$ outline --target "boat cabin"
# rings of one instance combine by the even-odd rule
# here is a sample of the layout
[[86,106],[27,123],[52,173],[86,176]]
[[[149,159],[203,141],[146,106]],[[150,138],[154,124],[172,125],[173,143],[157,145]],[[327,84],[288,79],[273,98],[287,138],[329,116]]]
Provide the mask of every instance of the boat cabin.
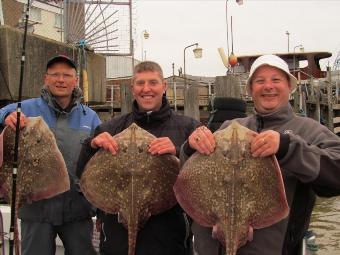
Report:
[[[298,74],[300,71],[300,79],[304,80],[312,78],[326,78],[326,71],[322,71],[320,65],[320,60],[331,57],[333,55],[329,52],[292,52],[290,53],[280,53],[274,54],[285,60],[288,64],[291,73],[298,78]],[[234,68],[234,73],[242,73],[249,72],[252,64],[260,55],[250,55],[246,56],[238,56],[238,64]]]

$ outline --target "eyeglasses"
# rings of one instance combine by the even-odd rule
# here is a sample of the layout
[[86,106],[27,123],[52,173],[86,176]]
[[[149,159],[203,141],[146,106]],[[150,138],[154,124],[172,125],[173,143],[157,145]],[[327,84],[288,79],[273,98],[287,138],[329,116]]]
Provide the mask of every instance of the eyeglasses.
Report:
[[45,73],[55,79],[60,78],[58,77],[63,77],[63,79],[68,80],[70,80],[76,77],[75,75],[64,73]]

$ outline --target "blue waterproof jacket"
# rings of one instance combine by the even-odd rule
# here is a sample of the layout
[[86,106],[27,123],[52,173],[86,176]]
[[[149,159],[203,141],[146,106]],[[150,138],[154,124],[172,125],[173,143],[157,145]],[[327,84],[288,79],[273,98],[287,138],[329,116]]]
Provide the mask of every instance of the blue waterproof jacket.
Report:
[[[66,112],[60,109],[53,103],[53,99],[48,92],[43,90],[42,97],[40,98],[29,99],[22,102],[22,112],[28,117],[32,117],[41,116],[54,134],[57,142],[58,147],[64,158],[69,174],[71,186],[70,190],[52,198],[35,202],[22,206],[19,211],[19,218],[32,221],[47,222],[57,225],[76,220],[79,220],[93,216],[95,212],[93,208],[80,191],[78,183],[79,181],[75,174],[76,165],[78,157],[83,141],[93,133],[95,128],[100,124],[100,120],[97,114],[90,108],[79,103],[79,98],[74,98],[72,105]],[[4,125],[4,120],[8,114],[16,110],[17,104],[10,104],[0,110],[0,124]]]

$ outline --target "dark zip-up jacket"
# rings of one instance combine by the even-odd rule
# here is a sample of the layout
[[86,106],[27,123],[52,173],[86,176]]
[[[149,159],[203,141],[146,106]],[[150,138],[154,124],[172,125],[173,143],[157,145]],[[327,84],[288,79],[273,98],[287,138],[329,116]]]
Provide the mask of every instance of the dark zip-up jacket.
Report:
[[[273,225],[262,229],[254,229],[253,240],[247,243],[238,250],[237,255],[290,255],[295,254],[295,249],[303,237],[304,231],[308,228],[310,216],[314,205],[315,194],[328,197],[338,195],[340,195],[340,138],[333,133],[324,126],[310,118],[302,117],[296,115],[289,104],[275,112],[267,115],[256,113],[251,116],[240,119],[236,119],[239,123],[254,131],[259,132],[267,130],[274,130],[280,133],[280,147],[276,156],[279,163],[284,181],[287,200],[290,207],[290,213],[288,217]],[[194,224],[194,235],[206,235],[200,242],[204,242],[204,247],[216,252],[198,253],[201,255],[218,255],[217,249],[218,243],[215,239],[207,238],[207,230],[211,233],[211,229],[204,228]],[[219,129],[225,128],[231,123],[227,120]],[[185,159],[185,147],[184,145],[181,154],[181,158]]]
[[[117,134],[134,123],[157,137],[169,137],[176,147],[178,157],[181,144],[186,140],[196,127],[200,125],[198,121],[188,117],[176,114],[170,107],[164,96],[162,106],[159,111],[151,112],[143,112],[139,111],[135,100],[132,112],[128,114],[120,116],[102,124],[96,129],[95,136],[105,131],[113,135]],[[151,216],[143,228],[139,231],[137,236],[136,255],[185,255],[187,251],[188,239],[190,228],[188,220],[179,205],[161,214],[155,216]],[[103,254],[112,255],[127,255],[128,251],[128,247],[127,230],[117,221],[117,215],[105,214],[101,216],[103,223],[100,249]],[[90,139],[84,143],[78,162],[77,175],[80,176],[86,163],[96,151],[90,148]]]

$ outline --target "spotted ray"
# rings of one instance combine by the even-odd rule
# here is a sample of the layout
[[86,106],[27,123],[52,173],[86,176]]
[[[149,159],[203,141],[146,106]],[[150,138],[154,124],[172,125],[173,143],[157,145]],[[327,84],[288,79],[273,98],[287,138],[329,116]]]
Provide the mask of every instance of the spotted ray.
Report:
[[148,146],[155,137],[135,124],[133,124],[114,137],[118,144],[119,148],[117,155],[113,156],[110,152],[103,150],[98,151],[90,160],[86,166],[80,182],[81,188],[84,194],[89,201],[97,207],[106,212],[112,214],[118,214],[120,221],[128,230],[129,255],[133,255],[135,251],[137,232],[145,223],[151,215],[156,215],[169,209],[177,203],[172,189],[179,171],[179,160],[174,156],[169,154],[154,156],[148,152]]
[[214,136],[217,144],[215,151],[209,156],[196,152],[184,165],[175,184],[174,189],[177,200],[187,213],[201,226],[213,227],[213,234],[226,248],[226,254],[235,255],[238,248],[252,239],[252,229],[264,228],[279,221],[287,216],[289,210],[285,195],[284,186],[279,166],[274,156],[262,158],[253,158],[250,152],[251,131],[233,120],[229,127],[215,132]]
[[[16,212],[21,205],[35,201],[49,198],[69,190],[70,186],[67,170],[63,157],[58,148],[53,134],[41,117],[30,118],[25,128],[20,131],[17,175],[16,206],[15,204]],[[3,156],[3,165],[0,164],[0,193],[10,204],[12,182],[13,162],[15,135],[15,131],[8,127],[6,127],[1,134],[0,145],[2,139],[3,145],[0,151]],[[15,225],[16,221],[17,215],[15,215]]]

